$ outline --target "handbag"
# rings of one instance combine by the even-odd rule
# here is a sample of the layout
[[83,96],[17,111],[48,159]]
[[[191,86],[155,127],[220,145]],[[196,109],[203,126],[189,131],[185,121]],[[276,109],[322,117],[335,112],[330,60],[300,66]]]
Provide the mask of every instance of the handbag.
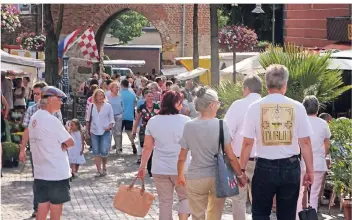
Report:
[[144,181],[145,180],[141,179],[142,183],[142,188],[138,188],[134,187],[137,178],[135,178],[132,183],[131,185],[120,185],[119,189],[115,196],[114,201],[114,208],[120,211],[135,217],[144,217],[147,215],[150,208],[155,198],[151,193],[145,192],[145,188]]
[[224,151],[224,140],[223,121],[219,119],[219,142],[218,153],[214,156],[216,159],[216,194],[217,198],[222,198],[231,197],[239,194],[238,181],[235,173]]
[[[300,220],[318,220],[318,218],[317,211],[313,208],[311,206],[307,206],[309,207],[304,209],[298,213],[299,217]],[[310,189],[308,186],[308,191],[309,193]]]
[[[89,121],[88,125],[89,123],[88,129],[87,127],[88,131],[87,131],[89,135],[90,133],[91,124],[92,118],[92,113],[94,105],[95,104],[91,104],[91,108]],[[86,134],[85,139],[85,141],[87,145],[91,146],[91,137],[88,137]]]

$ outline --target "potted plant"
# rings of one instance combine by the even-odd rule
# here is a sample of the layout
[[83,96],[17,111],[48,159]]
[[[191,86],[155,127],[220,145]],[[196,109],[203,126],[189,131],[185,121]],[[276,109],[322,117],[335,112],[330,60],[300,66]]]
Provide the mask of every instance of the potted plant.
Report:
[[337,195],[341,195],[341,202],[343,203],[344,213],[346,220],[351,220],[352,212],[351,213],[352,201],[352,137],[352,119],[342,118],[334,120],[329,124],[332,136],[330,151],[332,163],[331,166],[332,175],[332,179],[334,184],[334,190]]
[[11,142],[3,142],[2,145],[2,153],[3,151],[2,160],[2,166],[5,167],[9,168],[16,167],[18,166],[19,156],[19,145]]
[[43,51],[45,50],[45,46],[46,36],[43,34],[37,35],[33,32],[29,33],[21,33],[19,37],[16,38],[16,42],[20,45],[22,49],[30,51]]
[[20,19],[19,21],[19,16],[20,12],[13,6],[9,4],[3,4],[1,7],[1,32],[5,32],[6,31],[10,32],[14,32],[16,28],[21,26]]
[[227,48],[228,50],[233,52],[233,65],[234,69],[233,76],[233,81],[236,85],[236,52],[245,51],[252,51],[255,45],[258,43],[257,38],[257,34],[252,30],[242,24],[242,25],[231,26],[227,26],[220,30],[219,34],[218,32],[218,37],[219,45],[224,48]]

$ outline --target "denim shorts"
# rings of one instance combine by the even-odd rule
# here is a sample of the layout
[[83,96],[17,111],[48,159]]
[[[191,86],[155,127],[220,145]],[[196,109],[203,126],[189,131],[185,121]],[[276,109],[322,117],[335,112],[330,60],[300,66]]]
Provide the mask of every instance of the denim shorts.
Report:
[[109,154],[111,143],[111,131],[107,131],[102,135],[96,135],[92,133],[91,132],[91,136],[92,150],[93,156],[96,156],[107,157]]
[[70,193],[70,188],[69,179],[62,180],[58,181],[48,181],[46,180],[34,179],[34,186],[33,186],[35,191],[36,197],[38,203],[44,203],[49,202],[52,204],[62,204],[71,200]]

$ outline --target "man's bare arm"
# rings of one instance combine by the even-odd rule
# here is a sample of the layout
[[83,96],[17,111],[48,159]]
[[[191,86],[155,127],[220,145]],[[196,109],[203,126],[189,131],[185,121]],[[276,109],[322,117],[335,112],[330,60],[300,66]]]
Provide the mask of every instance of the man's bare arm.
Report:
[[248,138],[244,137],[243,140],[241,153],[240,158],[240,164],[242,169],[245,169],[246,166],[250,157],[251,152],[254,144],[254,139],[250,138]]
[[306,167],[307,173],[312,173],[314,172],[313,161],[313,156],[311,142],[310,137],[303,137],[305,138],[300,138],[298,139],[300,148],[301,148],[301,153],[305,163]]

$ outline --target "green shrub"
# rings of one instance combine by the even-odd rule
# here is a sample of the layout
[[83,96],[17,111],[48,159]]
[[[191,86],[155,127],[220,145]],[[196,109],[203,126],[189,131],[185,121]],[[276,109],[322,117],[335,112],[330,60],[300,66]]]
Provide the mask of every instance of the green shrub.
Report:
[[332,173],[332,178],[334,183],[334,187],[338,195],[343,192],[349,193],[351,197],[352,189],[352,120],[345,118],[335,119],[329,123],[332,136],[331,141],[330,151],[332,163],[331,168]]

